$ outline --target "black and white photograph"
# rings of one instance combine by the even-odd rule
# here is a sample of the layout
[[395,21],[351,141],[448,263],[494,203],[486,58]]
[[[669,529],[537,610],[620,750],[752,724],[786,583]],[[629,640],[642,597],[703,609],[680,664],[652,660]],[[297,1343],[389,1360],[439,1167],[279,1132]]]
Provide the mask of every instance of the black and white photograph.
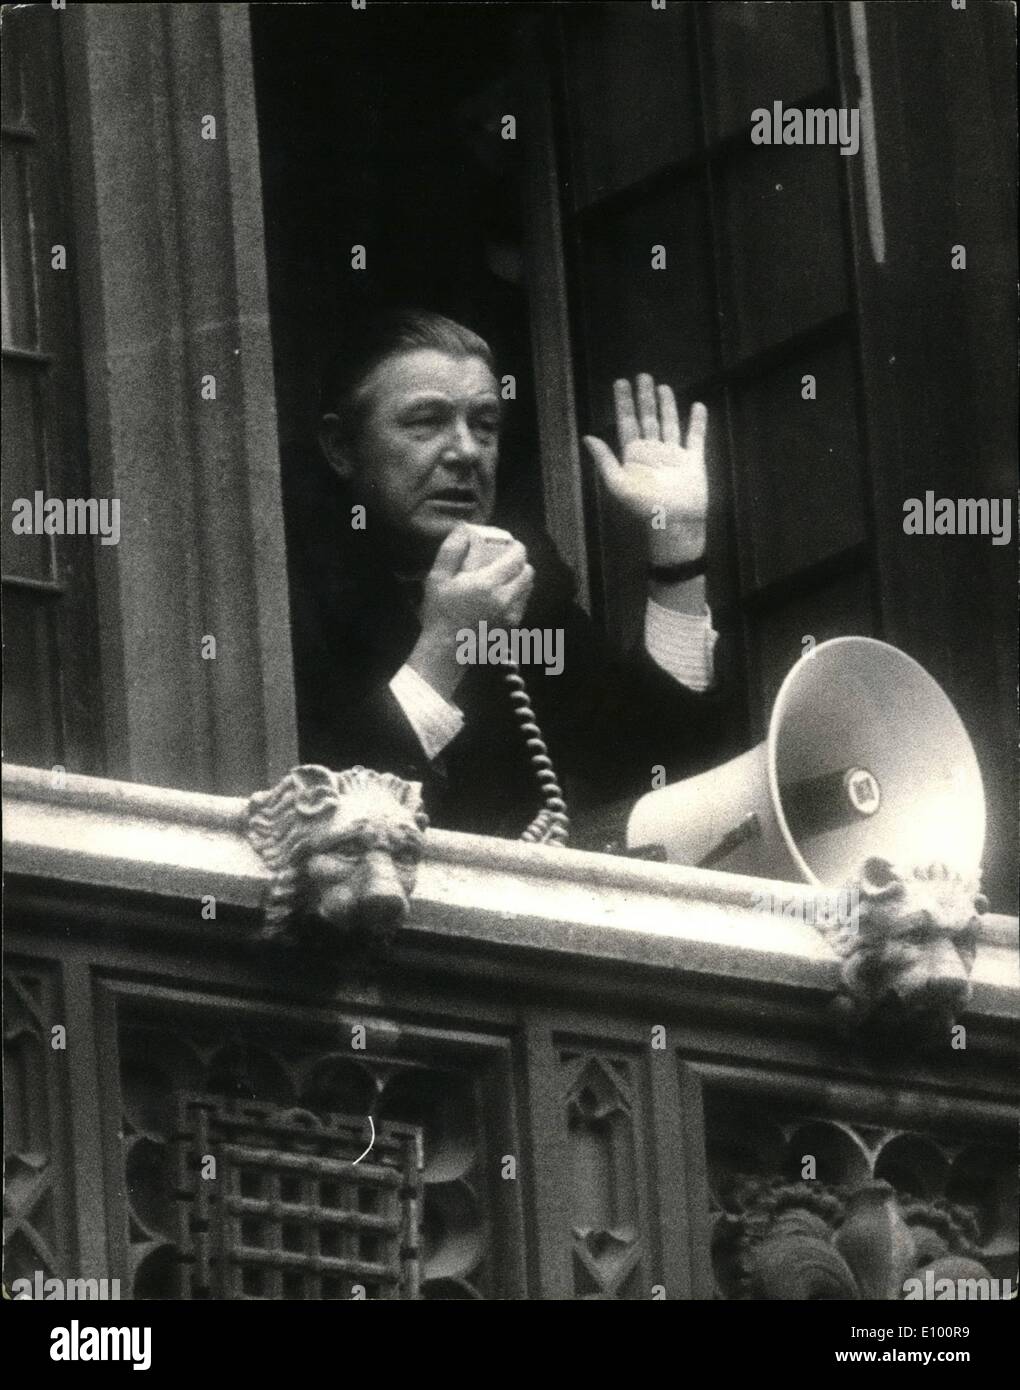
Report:
[[[51,3],[2,5],[4,1300],[51,1305],[7,1314],[30,1368],[101,1361],[180,1376],[199,1301],[681,1301],[744,1355],[790,1328],[789,1366],[965,1362],[992,1370],[1018,1284],[1017,171],[1016,11],[1010,0],[358,0],[312,3]],[[793,1312],[720,1314],[728,1303],[836,1303],[801,1335]]]

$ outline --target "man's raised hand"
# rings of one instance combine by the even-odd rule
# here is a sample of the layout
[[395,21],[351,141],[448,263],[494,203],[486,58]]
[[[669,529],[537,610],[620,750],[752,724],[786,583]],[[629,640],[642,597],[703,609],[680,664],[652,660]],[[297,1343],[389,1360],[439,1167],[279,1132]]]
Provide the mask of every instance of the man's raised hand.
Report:
[[704,554],[707,512],[707,472],[705,462],[706,406],[696,402],[691,409],[685,442],[682,437],[675,397],[670,386],[656,384],[649,374],[639,374],[636,380],[636,400],[629,381],[621,378],[614,383],[614,401],[620,460],[601,439],[585,435],[584,441],[610,494],[632,514],[647,523],[649,530],[649,557],[653,564],[668,565],[698,560]]

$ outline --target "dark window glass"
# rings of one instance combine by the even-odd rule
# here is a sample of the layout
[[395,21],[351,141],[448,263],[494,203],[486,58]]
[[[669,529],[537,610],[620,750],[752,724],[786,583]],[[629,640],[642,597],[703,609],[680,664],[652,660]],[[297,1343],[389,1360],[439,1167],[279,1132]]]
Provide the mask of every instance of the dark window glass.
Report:
[[[98,692],[98,652],[91,549],[99,540],[89,537],[14,533],[12,505],[16,500],[87,498],[89,494],[75,297],[76,281],[59,34],[62,14],[46,5],[5,10],[3,30],[4,122],[3,129],[2,438],[3,578],[5,667],[4,749],[10,761],[95,773],[102,771]],[[68,256],[65,270],[53,266],[53,246],[63,246]]]

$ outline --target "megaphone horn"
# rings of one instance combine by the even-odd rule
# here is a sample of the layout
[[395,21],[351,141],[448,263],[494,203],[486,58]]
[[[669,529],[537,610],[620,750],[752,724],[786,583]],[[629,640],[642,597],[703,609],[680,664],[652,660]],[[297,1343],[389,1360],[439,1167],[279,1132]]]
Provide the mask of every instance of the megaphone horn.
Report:
[[900,863],[940,861],[971,873],[980,865],[985,833],[985,801],[977,760],[961,719],[940,686],[917,662],[889,644],[863,637],[842,637],[818,645],[793,666],[777,694],[766,739],[756,747],[711,771],[647,794],[635,805],[627,825],[627,847],[662,845],[669,861],[783,880],[839,885],[873,854]]

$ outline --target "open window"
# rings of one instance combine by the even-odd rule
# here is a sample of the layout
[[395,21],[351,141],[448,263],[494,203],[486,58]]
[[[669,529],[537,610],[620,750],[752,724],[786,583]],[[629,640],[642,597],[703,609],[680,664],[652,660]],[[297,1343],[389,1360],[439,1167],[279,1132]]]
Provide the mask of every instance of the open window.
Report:
[[[1002,696],[979,692],[970,674],[989,645],[1005,650],[1006,552],[964,541],[946,556],[932,623],[930,564],[903,539],[902,501],[931,487],[960,490],[953,452],[979,417],[988,422],[969,486],[983,495],[1009,490],[1001,464],[1014,434],[995,402],[1008,387],[979,323],[998,314],[991,285],[1012,283],[1005,237],[1008,154],[998,137],[1009,79],[1002,14],[926,14],[871,5],[611,4],[376,8],[359,15],[258,7],[252,15],[282,436],[307,429],[312,414],[307,365],[323,315],[363,296],[420,301],[461,314],[495,339],[518,383],[504,483],[518,481],[576,574],[585,606],[612,641],[627,647],[639,632],[644,586],[632,529],[607,508],[577,444],[581,429],[612,438],[612,379],[644,369],[710,407],[712,610],[736,643],[739,693],[729,721],[745,747],[763,734],[779,683],[811,642],[852,634],[877,636],[908,650],[949,689],[979,750],[992,824],[1008,823],[1016,793],[993,751],[1011,720]],[[750,113],[778,101],[787,107],[858,108],[861,146],[851,158],[834,146],[760,146],[750,140]],[[964,285],[947,272],[946,248],[966,236],[990,274]],[[960,54],[979,99],[966,119],[957,108],[950,52]],[[1010,853],[993,828],[988,871],[1010,902]],[[957,369],[961,342],[988,361],[981,374]],[[997,595],[973,628],[970,600],[983,586]],[[353,244],[370,246],[367,271],[349,269]],[[517,140],[501,139],[504,115],[515,116]],[[952,212],[967,184],[966,228]],[[938,141],[921,113],[938,112]]]
[[3,17],[2,282],[3,419],[2,434],[3,591],[5,659],[4,748],[9,761],[96,774],[104,769],[102,723],[99,714],[98,641],[92,542],[88,535],[66,533],[65,518],[44,514],[44,501],[91,496],[84,426],[83,376],[75,285],[74,247],[67,143],[68,133],[58,17],[50,7],[10,7]]
[[[529,6],[371,6],[359,13],[344,7],[252,7],[252,39],[266,223],[266,253],[283,470],[324,471],[327,467],[316,445],[321,364],[340,326],[359,311],[401,306],[436,310],[471,327],[491,344],[500,372],[514,378],[500,449],[500,490],[540,522],[543,506],[526,265],[522,138],[502,138],[504,112],[526,126],[520,103],[520,49]],[[364,248],[364,265],[352,265],[358,246]]]
[[[671,4],[521,5],[189,6],[26,8],[5,14],[4,503],[39,491],[120,498],[122,533],[117,547],[43,535],[24,547],[4,528],[9,758],[196,790],[244,792],[278,777],[297,757],[280,495],[280,455],[313,438],[319,332],[359,299],[426,302],[478,326],[515,380],[503,479],[546,524],[597,625],[626,646],[640,618],[641,577],[627,528],[608,512],[576,445],[579,428],[611,438],[611,379],[646,369],[710,406],[712,613],[740,646],[741,696],[731,724],[746,746],[761,734],[777,685],[811,638],[870,632],[913,654],[949,692],[975,742],[988,794],[993,899],[1010,904],[1015,771],[998,756],[1013,730],[1014,592],[1010,550],[975,536],[932,550],[903,536],[905,497],[1013,494],[1015,441],[1009,296],[1015,283],[1010,47],[1004,7]],[[751,145],[748,113],[772,103],[861,106],[862,152]],[[955,244],[965,244],[975,275],[946,268]],[[67,246],[68,270],[51,268],[53,246]],[[351,268],[352,246],[366,246],[366,270]]]

